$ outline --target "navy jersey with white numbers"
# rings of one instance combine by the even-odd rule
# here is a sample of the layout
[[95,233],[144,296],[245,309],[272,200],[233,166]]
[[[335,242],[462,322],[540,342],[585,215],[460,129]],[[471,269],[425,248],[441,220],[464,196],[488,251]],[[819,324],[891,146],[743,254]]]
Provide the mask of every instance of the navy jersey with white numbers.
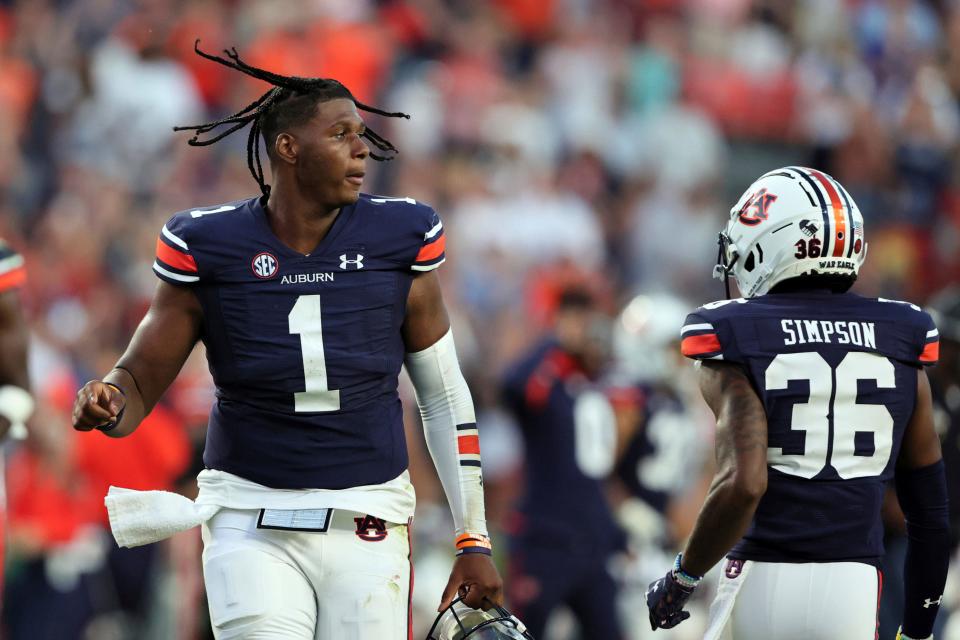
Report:
[[[638,498],[661,514],[665,514],[672,498],[685,490],[696,477],[702,463],[700,440],[696,419],[673,390],[663,386],[640,386],[630,389],[636,398],[634,409],[640,426],[628,441],[616,465],[615,474],[632,496]],[[621,393],[620,403],[624,402],[627,393]]]
[[589,378],[575,359],[551,338],[535,347],[506,373],[502,388],[504,402],[517,418],[525,443],[525,491],[519,507],[520,521],[514,532],[522,544],[581,553],[607,553],[623,544],[623,535],[615,522],[604,492],[604,481],[613,468],[616,439],[615,413],[604,388]]
[[742,365],[764,405],[768,420],[768,488],[758,507],[750,529],[729,555],[734,558],[781,562],[860,561],[875,564],[883,554],[880,512],[885,483],[892,478],[904,431],[913,414],[917,385],[917,368],[937,362],[938,333],[929,315],[912,304],[843,294],[815,293],[770,294],[749,300],[740,299],[708,304],[689,315],[682,330],[682,353],[694,359],[720,359]]
[[443,228],[435,211],[408,198],[384,198],[362,195],[357,203],[342,208],[323,241],[307,256],[284,245],[273,233],[259,197],[176,214],[164,226],[158,240],[154,270],[164,281],[193,289],[203,308],[202,337],[216,388],[216,402],[211,413],[204,458],[207,468],[223,470],[270,487],[338,489],[387,481],[399,475],[408,466],[397,381],[405,351],[401,335],[407,296],[415,273],[436,268],[445,258]]

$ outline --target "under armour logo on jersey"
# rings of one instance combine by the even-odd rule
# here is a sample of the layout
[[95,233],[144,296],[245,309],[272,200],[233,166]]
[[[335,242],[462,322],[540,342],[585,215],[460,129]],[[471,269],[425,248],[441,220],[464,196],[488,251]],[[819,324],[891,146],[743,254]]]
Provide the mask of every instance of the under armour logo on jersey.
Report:
[[942,593],[936,601],[926,598],[923,605],[925,609],[927,609],[934,605],[940,606],[943,597]]
[[269,252],[261,252],[255,256],[251,262],[251,267],[254,274],[257,278],[264,279],[272,278],[278,272],[279,264],[277,258]]
[[355,269],[363,269],[363,260],[364,256],[361,254],[356,254],[356,258],[351,260],[347,258],[347,254],[342,254],[340,257],[340,269],[347,269],[349,264],[355,265]]
[[367,541],[381,541],[387,537],[387,533],[385,521],[380,518],[369,515],[354,518],[356,525],[356,535],[361,539]]

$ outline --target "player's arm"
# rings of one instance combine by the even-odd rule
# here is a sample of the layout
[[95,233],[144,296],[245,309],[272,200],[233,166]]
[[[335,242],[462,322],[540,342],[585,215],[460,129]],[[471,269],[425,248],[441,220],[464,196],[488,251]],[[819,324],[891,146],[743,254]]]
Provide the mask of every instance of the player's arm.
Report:
[[916,639],[930,638],[944,588],[949,562],[948,496],[944,466],[939,439],[934,427],[932,396],[925,370],[919,369],[917,381],[917,397],[913,415],[905,431],[895,475],[898,498],[905,516],[908,542],[904,571],[904,614],[901,637]]
[[682,608],[702,576],[721,559],[746,532],[767,485],[767,421],[763,405],[740,366],[720,361],[703,361],[698,374],[702,395],[716,416],[716,460],[718,469],[685,550],[677,559],[674,569],[652,585],[646,594],[652,628],[671,628],[690,616]]
[[452,510],[457,536],[457,557],[438,610],[445,608],[459,592],[468,606],[485,609],[502,603],[502,582],[491,560],[484,510],[484,500],[475,417],[472,399],[458,363],[448,317],[436,273],[430,270],[415,276],[409,293],[402,333],[407,353],[405,364],[415,389],[428,447]]
[[78,392],[73,411],[73,428],[82,431],[88,431],[98,427],[111,437],[122,437],[132,433],[176,377],[200,336],[202,321],[202,308],[194,292],[188,288],[160,282],[149,310],[137,329],[127,349],[114,368],[103,379],[88,382]]
[[20,306],[18,292],[12,288],[0,293],[0,439],[5,436],[13,423],[21,424],[28,418],[34,407],[34,402],[29,392],[29,379],[27,365],[27,349],[29,337],[28,327]]
[[767,485],[767,421],[763,405],[740,366],[722,362],[704,361],[700,367],[699,380],[702,394],[717,419],[716,450],[717,471],[682,558],[682,569],[689,574],[701,576],[721,560],[746,531]]

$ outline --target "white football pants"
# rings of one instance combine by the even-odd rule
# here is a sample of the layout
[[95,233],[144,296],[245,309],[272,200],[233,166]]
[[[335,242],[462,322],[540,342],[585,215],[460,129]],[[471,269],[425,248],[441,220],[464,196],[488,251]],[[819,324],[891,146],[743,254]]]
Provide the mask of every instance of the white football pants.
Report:
[[777,563],[744,561],[741,571],[724,559],[716,598],[710,608],[708,628],[703,640],[874,640],[877,632],[877,610],[881,576],[875,567],[857,562],[819,563]]
[[213,631],[217,640],[407,640],[410,626],[409,599],[412,584],[409,526],[379,522],[385,528],[379,530],[374,519],[364,520],[365,514],[335,509],[325,532],[257,528],[261,511],[223,509],[203,526],[203,569]]

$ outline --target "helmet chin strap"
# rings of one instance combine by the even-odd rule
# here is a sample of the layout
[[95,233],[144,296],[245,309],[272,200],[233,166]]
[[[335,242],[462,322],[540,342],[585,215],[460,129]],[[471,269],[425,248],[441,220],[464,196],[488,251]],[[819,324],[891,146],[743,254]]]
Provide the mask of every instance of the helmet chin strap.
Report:
[[714,267],[713,273],[713,277],[722,280],[724,283],[726,299],[730,299],[729,275],[740,257],[734,246],[733,253],[733,258],[728,264],[726,260],[726,250],[731,241],[727,235],[722,231],[718,233],[718,254],[717,263]]

